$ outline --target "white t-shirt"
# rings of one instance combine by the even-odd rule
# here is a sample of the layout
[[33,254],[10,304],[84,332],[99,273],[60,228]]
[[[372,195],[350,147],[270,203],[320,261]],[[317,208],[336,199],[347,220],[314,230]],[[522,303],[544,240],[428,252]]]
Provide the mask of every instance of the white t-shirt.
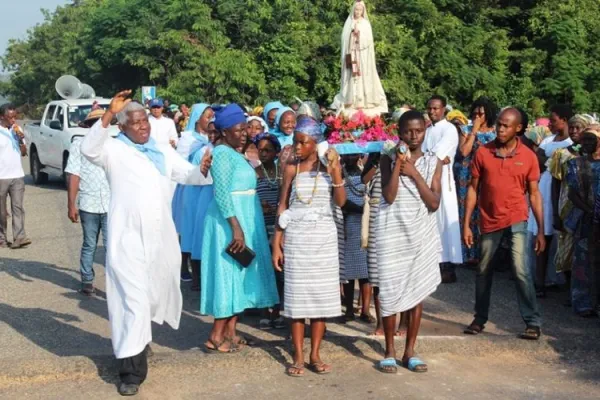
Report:
[[175,124],[173,120],[167,117],[156,118],[150,115],[149,120],[151,127],[151,137],[159,144],[168,144],[172,139],[176,144],[178,140],[178,136]]
[[14,134],[7,129],[0,126],[0,145],[0,179],[15,179],[24,177],[24,171],[22,166],[20,150],[14,150],[12,139],[9,137]]

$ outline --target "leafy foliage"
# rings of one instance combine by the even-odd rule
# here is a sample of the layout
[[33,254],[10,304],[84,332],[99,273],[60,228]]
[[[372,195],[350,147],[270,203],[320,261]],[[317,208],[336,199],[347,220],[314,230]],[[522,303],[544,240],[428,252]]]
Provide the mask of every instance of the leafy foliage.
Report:
[[[118,89],[157,85],[160,95],[178,102],[236,102],[254,104],[276,99],[290,102],[299,97],[328,104],[339,89],[341,61],[340,35],[351,4],[350,0],[74,0],[72,4],[45,13],[45,22],[31,29],[27,40],[11,42],[2,60],[5,69],[13,72],[11,82],[0,85],[0,91],[18,103],[34,109],[55,97],[54,82],[60,75],[71,73],[95,87],[98,93],[108,96]],[[570,101],[578,110],[589,111],[600,108],[600,41],[600,3],[596,0],[481,0],[474,2],[459,0],[366,0],[376,40],[377,64],[390,104],[397,106],[406,103],[422,106],[428,96],[435,92],[446,95],[454,105],[466,107],[479,95],[487,95],[502,104],[517,104],[527,107],[533,116],[544,114],[547,104]]]

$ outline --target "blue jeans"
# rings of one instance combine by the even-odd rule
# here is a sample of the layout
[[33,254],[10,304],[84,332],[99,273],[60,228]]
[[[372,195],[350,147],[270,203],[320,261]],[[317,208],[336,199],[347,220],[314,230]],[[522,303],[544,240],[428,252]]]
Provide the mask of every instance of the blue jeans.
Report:
[[83,284],[93,283],[95,275],[93,267],[99,234],[102,233],[104,248],[106,252],[107,238],[107,213],[102,214],[90,213],[80,210],[79,212],[83,234],[83,241],[80,259],[80,271]]
[[491,294],[493,271],[492,261],[504,234],[509,233],[511,241],[512,264],[515,278],[519,308],[522,318],[528,326],[541,327],[541,317],[538,307],[536,297],[534,279],[530,265],[529,254],[532,250],[527,240],[527,222],[522,222],[498,231],[481,235],[481,257],[476,276],[476,287],[475,324],[482,326],[487,323]]

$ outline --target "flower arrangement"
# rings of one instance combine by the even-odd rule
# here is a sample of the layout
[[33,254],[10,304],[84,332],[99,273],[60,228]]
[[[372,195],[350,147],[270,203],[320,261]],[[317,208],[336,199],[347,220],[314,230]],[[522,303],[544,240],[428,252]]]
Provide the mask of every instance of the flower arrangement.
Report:
[[362,111],[359,111],[349,118],[342,115],[336,117],[332,116],[326,118],[324,122],[327,128],[327,138],[328,143],[334,145],[352,143],[360,145],[364,145],[370,142],[384,142],[388,140],[398,141],[396,124],[386,125],[385,121],[379,116],[371,117],[366,116]]

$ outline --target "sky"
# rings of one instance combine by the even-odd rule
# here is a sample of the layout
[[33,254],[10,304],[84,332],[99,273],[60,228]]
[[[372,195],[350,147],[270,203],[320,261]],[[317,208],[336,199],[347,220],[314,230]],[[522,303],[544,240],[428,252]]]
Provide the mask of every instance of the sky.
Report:
[[40,10],[43,8],[53,10],[59,5],[70,3],[70,0],[0,0],[0,10],[3,10],[0,14],[0,55],[4,55],[10,38],[26,38],[26,34],[28,29],[43,21],[43,16]]

